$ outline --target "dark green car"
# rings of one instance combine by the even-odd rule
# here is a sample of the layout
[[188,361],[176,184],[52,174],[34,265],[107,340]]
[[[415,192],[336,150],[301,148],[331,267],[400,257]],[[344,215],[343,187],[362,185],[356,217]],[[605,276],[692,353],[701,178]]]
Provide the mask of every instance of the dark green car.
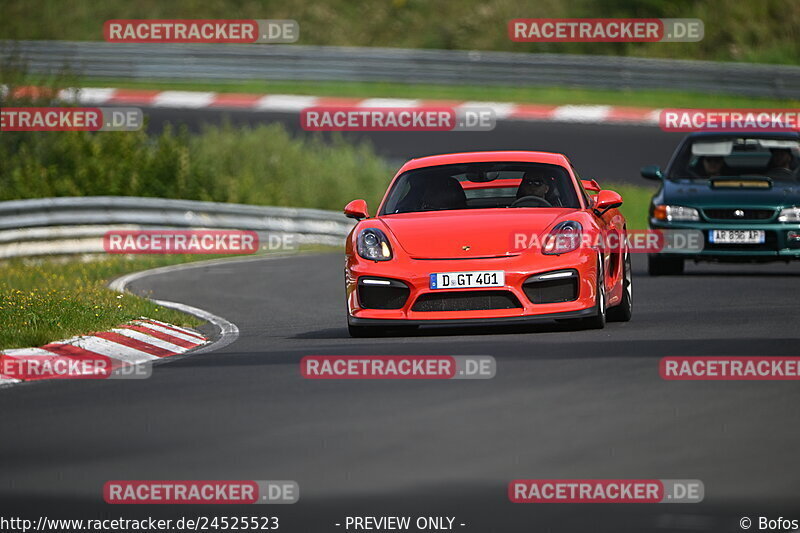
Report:
[[648,256],[649,274],[654,275],[682,274],[685,260],[710,261],[787,261],[800,259],[800,143],[800,134],[795,133],[694,133],[687,136],[677,148],[664,172],[656,166],[643,167],[641,171],[643,177],[661,181],[661,187],[652,199],[649,214],[649,224],[652,229],[700,230],[703,236],[702,250],[654,254]]

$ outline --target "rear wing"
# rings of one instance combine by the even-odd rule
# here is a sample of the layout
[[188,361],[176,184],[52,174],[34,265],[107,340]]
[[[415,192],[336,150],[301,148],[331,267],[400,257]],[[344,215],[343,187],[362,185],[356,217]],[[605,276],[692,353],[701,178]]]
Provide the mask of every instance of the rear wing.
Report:
[[599,192],[601,189],[600,185],[593,179],[588,180],[580,180],[585,190],[592,192]]

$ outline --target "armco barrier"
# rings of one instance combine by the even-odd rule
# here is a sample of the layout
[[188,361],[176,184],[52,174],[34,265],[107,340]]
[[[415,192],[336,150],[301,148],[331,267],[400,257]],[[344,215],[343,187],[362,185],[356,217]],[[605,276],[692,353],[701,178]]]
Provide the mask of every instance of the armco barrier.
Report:
[[98,196],[94,197],[64,197],[0,202],[0,258],[61,254],[96,253],[103,252],[102,236],[109,230],[164,229],[235,229],[256,231],[263,240],[270,235],[291,235],[295,243],[340,245],[354,224],[339,212],[314,209],[274,207],[155,198]]
[[37,41],[0,41],[0,55],[22,58],[31,73],[58,73],[68,67],[72,72],[86,76],[154,80],[301,80],[455,84],[533,86],[566,86],[613,89],[667,89],[784,98],[800,98],[800,67],[792,66],[721,62],[559,54],[537,54],[502,52],[277,45],[181,44],[120,44],[101,42]]

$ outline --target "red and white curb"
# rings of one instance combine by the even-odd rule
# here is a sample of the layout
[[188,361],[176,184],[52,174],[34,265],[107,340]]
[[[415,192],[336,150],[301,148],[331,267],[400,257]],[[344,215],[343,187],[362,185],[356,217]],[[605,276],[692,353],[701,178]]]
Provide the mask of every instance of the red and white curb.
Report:
[[[146,318],[141,318],[113,329],[51,343],[37,348],[25,348],[0,351],[0,357],[3,361],[3,368],[14,367],[14,363],[27,363],[21,368],[34,368],[45,365],[53,367],[57,357],[73,361],[90,361],[100,363],[103,368],[116,369],[125,366],[146,363],[181,354],[207,344],[209,339],[197,331]],[[0,385],[44,379],[90,377],[96,373],[76,374],[72,372],[61,377],[50,372],[34,372],[13,377],[0,374]]]
[[[146,318],[142,318],[109,331],[76,337],[37,348],[13,349],[0,352],[0,358],[18,358],[45,357],[51,360],[58,357],[102,360],[116,368],[121,366],[166,361],[172,356],[195,355],[218,350],[231,344],[238,339],[240,332],[236,324],[200,308],[177,302],[151,299],[157,305],[192,315],[217,327],[218,333],[212,341],[197,331]],[[119,293],[125,292],[129,283],[154,275],[207,267],[220,263],[226,264],[257,261],[276,260],[293,256],[293,253],[276,253],[272,256],[217,259],[172,265],[127,274],[110,281],[108,288]],[[0,389],[23,381],[0,374]]]
[[[658,125],[658,119],[661,109],[602,105],[550,105],[473,101],[382,98],[353,98],[294,95],[225,93],[192,91],[167,91],[135,89],[100,88],[62,89],[57,96],[59,100],[90,106],[108,104],[153,107],[195,109],[208,108],[249,109],[255,111],[268,111],[301,113],[305,108],[324,106],[380,107],[408,107],[417,109],[451,107],[457,110],[463,108],[492,108],[497,120],[544,121],[575,123],[643,125]],[[35,87],[18,87],[13,90],[14,97],[39,97],[45,94],[42,89]]]

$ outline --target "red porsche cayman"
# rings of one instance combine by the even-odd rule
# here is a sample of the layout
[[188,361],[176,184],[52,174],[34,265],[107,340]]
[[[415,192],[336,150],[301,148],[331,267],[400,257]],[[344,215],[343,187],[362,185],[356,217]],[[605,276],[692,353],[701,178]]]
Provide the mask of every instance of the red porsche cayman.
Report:
[[370,218],[365,200],[354,200],[345,207],[346,216],[359,220],[346,240],[346,264],[345,273],[349,331],[352,336],[369,336],[390,329],[416,328],[421,325],[476,325],[564,319],[587,328],[603,328],[607,320],[628,321],[631,316],[631,266],[626,241],[626,221],[617,208],[623,203],[619,193],[600,189],[595,181],[582,181],[564,154],[521,151],[501,151],[446,154],[409,160],[392,180],[375,216]]

